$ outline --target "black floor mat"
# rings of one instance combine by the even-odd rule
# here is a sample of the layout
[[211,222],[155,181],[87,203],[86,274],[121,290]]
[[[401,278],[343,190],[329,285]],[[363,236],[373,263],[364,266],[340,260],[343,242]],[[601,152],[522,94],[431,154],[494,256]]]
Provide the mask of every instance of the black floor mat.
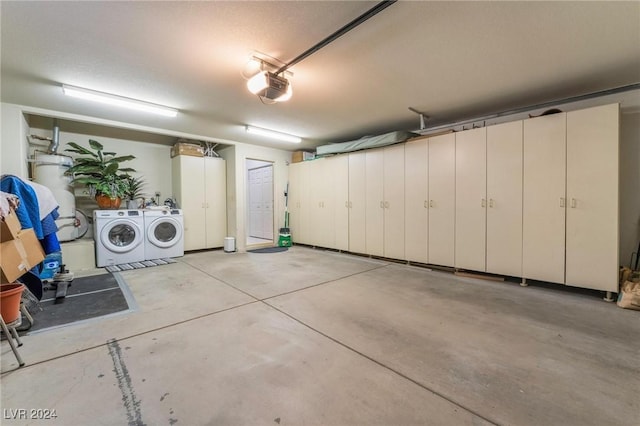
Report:
[[74,279],[68,289],[66,298],[55,301],[56,289],[52,288],[45,291],[40,304],[42,311],[35,309],[30,312],[34,319],[34,323],[27,333],[47,328],[57,326],[106,315],[129,309],[128,304],[116,280],[112,274],[103,274],[93,276]]
[[252,253],[273,253],[287,251],[289,247],[265,247],[267,248],[263,248],[251,250],[247,250],[247,252]]

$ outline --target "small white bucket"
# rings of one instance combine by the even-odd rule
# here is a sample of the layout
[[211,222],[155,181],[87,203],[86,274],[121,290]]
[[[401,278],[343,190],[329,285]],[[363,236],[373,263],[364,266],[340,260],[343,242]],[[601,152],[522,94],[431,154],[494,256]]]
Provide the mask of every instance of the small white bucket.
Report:
[[235,252],[235,238],[233,237],[225,237],[224,240],[224,251],[228,253],[231,252]]

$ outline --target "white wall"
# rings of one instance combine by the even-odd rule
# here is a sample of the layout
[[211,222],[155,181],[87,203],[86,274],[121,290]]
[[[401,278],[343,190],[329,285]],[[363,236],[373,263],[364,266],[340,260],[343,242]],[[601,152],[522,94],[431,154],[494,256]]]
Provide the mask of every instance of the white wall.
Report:
[[640,111],[636,110],[628,112],[623,111],[621,115],[620,141],[620,261],[622,265],[629,266],[632,253],[638,251],[638,244],[640,240]]
[[[284,194],[288,180],[288,165],[291,160],[292,152],[243,144],[239,144],[234,147],[221,150],[220,155],[227,161],[228,227],[229,236],[234,236],[236,240],[236,247],[238,251],[246,251],[247,226],[246,222],[247,178],[247,164],[254,160],[273,162],[274,182],[274,236],[283,222],[285,205]],[[230,194],[235,194],[235,199],[231,199]]]
[[[66,132],[60,130],[60,145],[58,150],[59,154],[74,156],[77,154],[65,152],[69,142],[75,142],[82,146],[89,147],[89,139],[96,140],[104,146],[104,150],[115,152],[119,155],[135,155],[135,159],[121,163],[121,167],[130,167],[136,170],[131,176],[141,176],[145,182],[143,189],[147,198],[154,197],[157,190],[161,195],[160,203],[172,196],[172,184],[170,150],[168,146],[136,141]],[[82,191],[76,191],[76,197],[77,207],[90,216],[93,210],[97,208],[95,201]],[[52,129],[43,129],[31,128],[31,133],[43,136],[52,137]]]
[[18,106],[4,103],[0,105],[1,112],[0,125],[1,129],[0,136],[0,174],[12,174],[25,179],[28,179],[28,167],[26,159],[27,158],[29,126],[22,111]]

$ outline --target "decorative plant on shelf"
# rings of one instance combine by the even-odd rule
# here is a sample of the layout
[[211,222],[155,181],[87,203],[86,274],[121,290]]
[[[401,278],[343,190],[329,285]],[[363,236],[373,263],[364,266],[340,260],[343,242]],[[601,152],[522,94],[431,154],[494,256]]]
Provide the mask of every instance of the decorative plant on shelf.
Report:
[[127,200],[127,208],[134,209],[138,208],[139,203],[136,202],[136,200],[141,199],[147,194],[144,193],[142,188],[144,187],[145,183],[144,179],[140,177],[127,176],[127,184],[128,186],[125,192],[124,196]]
[[90,195],[95,197],[99,207],[105,209],[118,209],[122,198],[128,194],[131,177],[127,173],[136,171],[131,168],[120,168],[120,163],[134,159],[133,155],[119,156],[113,152],[103,152],[104,146],[95,140],[89,140],[90,149],[73,142],[68,143],[72,147],[64,150],[81,155],[74,159],[74,165],[64,173],[73,176],[73,182],[87,185]]

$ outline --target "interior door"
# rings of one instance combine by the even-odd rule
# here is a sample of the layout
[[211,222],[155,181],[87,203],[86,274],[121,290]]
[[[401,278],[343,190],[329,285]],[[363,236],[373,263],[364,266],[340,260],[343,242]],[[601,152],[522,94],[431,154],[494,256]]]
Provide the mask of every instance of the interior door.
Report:
[[445,266],[454,266],[455,226],[455,135],[453,133],[429,138],[428,160],[429,213],[428,226],[429,230],[428,253],[430,264]]
[[262,168],[248,169],[248,178],[249,186],[248,188],[249,198],[248,202],[249,208],[248,234],[250,237],[263,238],[263,203],[262,198],[263,194],[262,187]]
[[424,263],[428,263],[428,255],[427,251],[428,243],[428,140],[426,138],[405,143],[405,252],[405,258],[409,261]]
[[524,120],[524,139],[523,148],[524,152],[523,195],[523,277],[558,283],[565,283],[565,235],[566,177],[566,112]]
[[587,288],[618,292],[618,239],[619,135],[619,104],[613,104],[567,113],[567,198],[566,267],[566,284]]
[[456,159],[455,170],[456,179],[455,188],[455,267],[475,271],[486,271],[486,209],[487,205],[486,192],[486,127],[456,133],[455,155]]
[[273,192],[273,165],[269,165],[261,169],[261,189],[262,211],[262,238],[270,240],[273,240],[274,234],[273,200],[274,195]]

